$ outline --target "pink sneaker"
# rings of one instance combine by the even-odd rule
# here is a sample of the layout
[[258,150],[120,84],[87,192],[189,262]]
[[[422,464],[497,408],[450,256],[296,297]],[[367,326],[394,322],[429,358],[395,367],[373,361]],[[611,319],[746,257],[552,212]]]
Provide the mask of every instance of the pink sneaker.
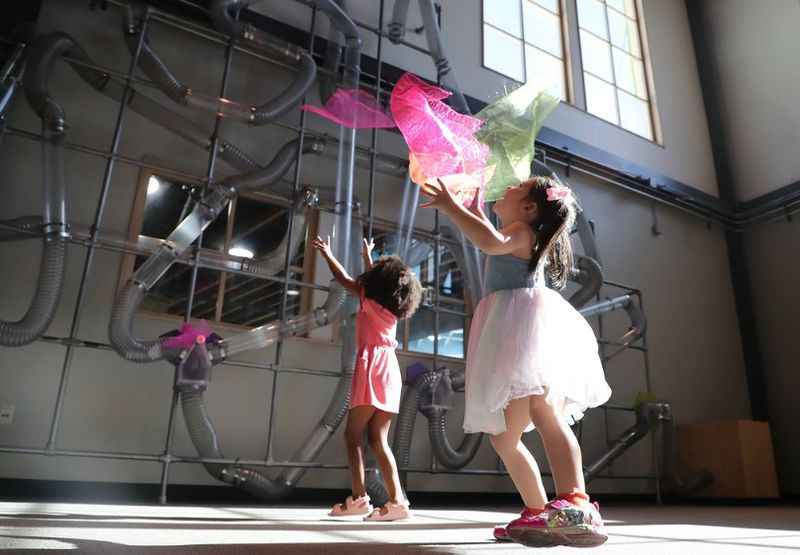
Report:
[[513,540],[510,536],[505,526],[496,526],[493,532],[493,536],[496,541],[503,542],[513,542]]
[[525,520],[521,518],[509,524],[508,533],[514,541],[530,547],[543,547],[561,545],[580,547],[591,547],[598,546],[606,542],[608,538],[599,511],[599,506],[595,503],[583,505],[576,505],[562,498],[558,498],[547,504],[545,511],[540,514],[539,518]]
[[513,520],[506,526],[496,526],[493,533],[495,540],[505,542],[510,542],[514,541],[509,533],[509,529],[513,526],[522,527],[530,525],[531,526],[537,526],[536,521],[541,518],[542,512],[536,512],[526,507],[521,511],[521,516]]

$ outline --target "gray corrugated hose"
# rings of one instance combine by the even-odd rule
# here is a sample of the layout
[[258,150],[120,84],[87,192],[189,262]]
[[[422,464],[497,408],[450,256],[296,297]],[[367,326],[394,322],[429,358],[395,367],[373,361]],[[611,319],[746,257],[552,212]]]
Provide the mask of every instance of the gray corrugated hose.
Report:
[[[326,103],[339,87],[338,73],[343,53],[343,46],[344,38],[342,33],[335,25],[331,24],[329,30],[323,68],[326,72],[318,74],[318,86],[320,99],[323,105]],[[348,12],[345,0],[334,0],[339,7],[346,13]]]
[[[289,494],[303,472],[296,473],[294,468],[286,470],[274,479],[267,477],[260,469],[215,463],[205,463],[204,467],[213,477],[258,497],[273,500],[282,498]],[[185,421],[191,439],[201,458],[224,459],[213,424],[207,410],[203,392],[193,391],[180,391],[180,397]],[[317,324],[324,325],[336,319],[345,304],[347,295],[343,288],[337,284],[332,283],[328,297],[324,305],[316,310]],[[325,441],[314,440],[320,446],[312,451],[311,458],[301,456],[291,460],[307,462],[314,458]],[[334,401],[339,405],[346,404],[349,399],[349,386],[342,396],[334,396]],[[337,421],[330,432],[326,436],[330,435],[338,423]],[[344,371],[340,383],[346,378]],[[313,431],[310,440],[316,439]]]
[[[296,106],[314,82],[316,77],[316,65],[310,54],[292,45],[272,39],[259,30],[260,46],[297,67],[298,71],[293,82],[281,94],[270,100],[259,105],[247,105],[198,93],[183,84],[169,69],[149,45],[146,36],[138,63],[149,79],[154,81],[161,91],[178,104],[185,105],[233,118],[252,125],[263,125],[278,118]],[[240,40],[247,41],[255,31],[251,26],[236,21],[232,16],[235,11],[251,3],[227,0],[222,2],[212,2],[211,14],[215,17],[215,25]],[[125,32],[126,42],[131,50],[135,49],[141,30],[140,22],[144,7],[140,2],[131,2],[126,13]]]
[[572,271],[569,279],[581,285],[580,289],[573,294],[568,300],[573,307],[580,308],[596,296],[602,287],[603,283],[603,276],[602,269],[597,261],[587,256],[576,255],[576,266]]
[[21,346],[31,343],[45,332],[54,317],[63,288],[66,265],[66,244],[69,234],[62,154],[66,125],[64,112],[60,105],[51,97],[47,88],[47,78],[55,61],[70,50],[74,44],[68,37],[64,36],[59,41],[51,43],[45,40],[36,41],[29,56],[24,82],[26,98],[42,121],[42,162],[43,168],[41,229],[43,233],[43,249],[36,289],[32,301],[23,317],[16,321],[0,320],[0,346]]
[[397,420],[393,446],[400,468],[410,465],[410,450],[417,410],[421,411],[428,420],[429,437],[434,455],[443,466],[450,469],[459,469],[469,464],[479,449],[483,434],[466,434],[457,448],[452,446],[447,435],[447,413],[454,390],[463,388],[464,382],[463,370],[452,374],[449,369],[443,368],[420,375],[412,385],[407,388],[402,399],[400,412]]
[[[208,132],[192,121],[176,113],[132,88],[128,98],[128,107],[134,112],[205,150],[209,150],[212,144]],[[93,88],[107,97],[116,101],[122,101],[124,85],[107,74],[79,63],[95,64],[88,55],[70,36],[60,31],[41,36],[37,41],[43,49],[56,48],[67,48],[66,53],[78,63],[71,61],[67,62],[83,80]],[[260,167],[240,149],[223,138],[219,142],[219,157],[232,167],[240,171],[249,171]]]

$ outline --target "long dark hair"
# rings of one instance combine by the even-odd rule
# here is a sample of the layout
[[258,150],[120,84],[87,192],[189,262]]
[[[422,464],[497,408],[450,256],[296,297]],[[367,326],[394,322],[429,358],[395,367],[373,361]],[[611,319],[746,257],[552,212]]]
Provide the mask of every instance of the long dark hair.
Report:
[[422,287],[414,272],[398,256],[385,256],[376,261],[371,268],[357,277],[356,281],[364,290],[365,297],[373,300],[391,312],[399,319],[408,318],[416,311],[420,303],[422,295]]
[[548,189],[564,190],[562,185],[552,177],[537,176],[528,180],[532,185],[529,191],[529,197],[537,206],[537,216],[531,224],[536,240],[529,265],[529,271],[536,272],[540,263],[546,263],[546,276],[552,287],[560,290],[566,286],[573,264],[573,253],[570,237],[570,233],[575,221],[576,209],[576,201],[571,193],[553,200],[548,200]]

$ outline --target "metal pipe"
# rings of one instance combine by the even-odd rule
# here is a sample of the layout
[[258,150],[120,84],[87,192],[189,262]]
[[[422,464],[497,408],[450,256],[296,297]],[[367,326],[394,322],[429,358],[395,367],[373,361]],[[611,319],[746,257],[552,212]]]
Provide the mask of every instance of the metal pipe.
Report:
[[[303,147],[305,135],[306,111],[300,110],[299,123],[300,130],[297,141],[297,159],[292,187],[292,198],[297,195],[300,185],[300,179],[302,171]],[[272,460],[274,418],[277,394],[277,373],[274,373],[271,391],[271,400],[267,425],[266,448],[266,460]],[[308,51],[313,52],[316,28],[317,8],[313,7],[312,11],[309,34]],[[279,318],[284,323],[286,316],[288,293],[288,284],[284,283],[281,293],[281,300]],[[283,341],[279,340],[276,346],[275,357],[275,364],[279,366],[283,360]],[[284,273],[288,276],[292,258],[293,252],[287,249],[284,259]],[[287,234],[290,243],[293,233],[295,232],[293,224],[294,206],[290,210]],[[304,93],[302,103],[306,103],[306,97]],[[338,67],[338,56],[336,62]]]
[[[184,398],[175,388],[171,402],[167,439],[165,445],[165,460],[163,464],[161,480],[161,492],[160,503],[165,504],[168,481],[168,474],[172,447],[173,431],[173,420],[179,398],[182,402]],[[199,265],[200,251],[203,239],[203,231],[201,230],[196,243],[191,276],[184,321],[188,323],[191,319],[194,298]],[[219,142],[219,133],[223,115],[218,114],[215,119],[215,123],[212,136],[206,175],[206,183],[213,183]],[[220,86],[220,97],[225,98],[227,90],[233,54],[233,40],[231,40],[226,48],[225,59]],[[175,371],[177,377],[177,365]],[[197,393],[202,396],[202,392]]]
[[[62,108],[49,94],[47,77],[58,57],[74,45],[68,40],[51,41],[47,36],[34,43],[24,80],[25,95],[42,123],[42,172],[41,176],[42,212],[38,225],[42,232],[43,246],[36,288],[30,303],[21,319],[14,321],[0,320],[0,345],[14,347],[29,344],[44,333],[51,323],[57,309],[63,288],[66,265],[66,243],[69,238],[66,193],[62,155],[62,147],[66,130],[65,114]],[[18,48],[12,58],[16,63],[9,62],[2,70],[6,78],[14,71],[23,51]],[[24,218],[24,223],[36,225],[34,218]]]
[[[167,492],[171,451],[174,437],[175,423],[175,416],[179,400],[179,394],[176,388],[173,391],[168,419],[167,430],[163,455],[164,459],[162,463],[162,471],[160,481],[160,487],[159,504],[163,505],[167,503]],[[177,368],[176,370],[174,380],[177,376]]]
[[[367,214],[368,224],[368,240],[372,242],[373,236],[374,195],[376,165],[377,157],[377,143],[378,129],[372,129],[369,177],[368,210]],[[382,69],[382,49],[383,37],[381,33],[377,40],[377,60],[376,79],[375,98],[376,104],[380,105]],[[380,29],[383,29],[384,12],[385,4],[384,0],[380,0],[379,5],[378,24]]]
[[[70,340],[76,336],[84,305],[84,300],[87,290],[87,278],[93,262],[95,250],[94,242],[103,217],[114,168],[114,161],[111,157],[107,161],[99,199],[95,212],[93,225],[90,235],[90,243],[82,271],[78,294],[69,333]],[[59,382],[59,386],[47,444],[49,450],[55,449],[56,442],[71,365],[73,353],[72,345],[67,345]],[[115,155],[118,149],[123,129],[127,103],[131,89],[130,79],[134,72],[136,62],[141,51],[142,42],[137,47],[128,69],[128,76],[123,91],[117,116],[110,151],[111,155]],[[145,29],[148,23],[148,12],[145,12],[143,22]],[[65,35],[60,40],[74,42]]]

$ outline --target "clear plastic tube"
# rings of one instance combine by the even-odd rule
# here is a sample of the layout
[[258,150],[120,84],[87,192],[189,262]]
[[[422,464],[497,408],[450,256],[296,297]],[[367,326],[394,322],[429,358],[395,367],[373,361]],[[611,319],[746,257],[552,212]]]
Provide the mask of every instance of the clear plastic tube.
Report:
[[228,118],[245,123],[252,123],[255,118],[253,107],[224,98],[210,96],[195,92],[190,90],[185,97],[186,102],[188,106],[210,112],[218,116]]

